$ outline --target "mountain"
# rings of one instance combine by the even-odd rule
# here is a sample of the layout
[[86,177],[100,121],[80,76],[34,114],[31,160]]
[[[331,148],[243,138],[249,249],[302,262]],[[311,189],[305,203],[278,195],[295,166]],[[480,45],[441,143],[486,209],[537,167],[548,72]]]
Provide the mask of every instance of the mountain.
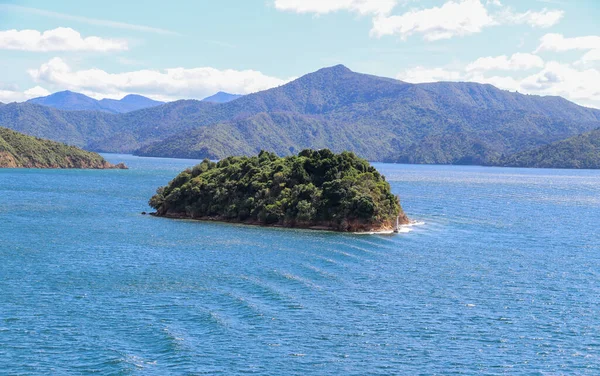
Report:
[[98,101],[85,95],[79,93],[68,91],[61,91],[48,96],[35,98],[28,100],[27,102],[69,111],[80,110],[102,111],[103,110]]
[[155,101],[139,95],[128,95],[120,100],[108,99],[97,100],[82,94],[69,91],[61,91],[45,97],[40,97],[31,99],[27,102],[40,105],[47,106],[63,110],[74,111],[100,111],[112,113],[124,113],[146,108],[152,107],[164,104],[164,102]]
[[600,127],[600,110],[582,107],[558,97],[543,97],[504,91],[489,85],[470,83],[442,83],[412,84],[392,79],[357,73],[339,65],[313,72],[279,87],[243,96],[233,101],[218,104],[193,100],[183,100],[122,114],[83,111],[67,112],[28,103],[0,105],[0,125],[40,137],[46,137],[96,151],[113,152],[130,152],[138,150],[137,154],[168,157],[221,158],[234,154],[254,154],[263,149],[287,155],[306,148],[329,148],[335,151],[350,150],[369,160],[413,163],[482,164],[497,160],[502,156],[534,148],[592,130]]
[[244,95],[235,94],[231,94],[224,92],[221,91],[213,95],[203,99],[202,101],[216,103],[226,103],[242,97]]
[[0,125],[22,133],[82,147],[86,147],[91,141],[105,139],[114,135],[114,123],[117,119],[117,115],[96,111],[63,111],[50,107],[27,102],[23,103],[10,103],[0,107]]
[[100,106],[104,109],[109,112],[118,113],[124,113],[157,106],[164,104],[164,102],[156,101],[140,95],[131,94],[124,97],[120,100],[110,99],[103,99],[99,101]]
[[25,135],[0,126],[0,168],[75,168],[98,169],[110,169],[114,168],[123,169],[127,168],[123,164],[113,165],[106,161],[103,157],[96,153],[85,151],[76,147],[70,146],[64,144]]
[[524,95],[500,90],[490,85],[466,83],[411,84],[391,79],[356,73],[343,66],[335,66],[309,74],[280,87],[245,96],[235,101],[216,107],[223,113],[229,113],[229,118],[204,127],[199,127],[144,147],[137,152],[141,155],[153,155],[169,157],[220,158],[236,153],[251,154],[264,147],[284,155],[310,147],[328,147],[335,151],[351,150],[368,159],[410,163],[459,163],[464,164],[483,163],[499,156],[541,145],[589,130],[600,126],[600,111],[578,106],[561,98]]
[[198,127],[181,135],[176,135],[159,142],[142,147],[136,151],[136,155],[147,156],[171,156],[176,155],[183,158],[201,158],[219,159],[231,155],[250,155],[258,153],[262,149],[269,150],[279,155],[288,155],[293,154],[309,146],[316,149],[329,148],[335,152],[341,152],[345,150],[361,150],[363,155],[367,155],[373,160],[377,159],[376,154],[370,152],[373,146],[378,143],[378,139],[385,136],[385,132],[378,128],[369,134],[349,123],[344,123],[337,125],[318,116],[302,115],[291,112],[263,112],[255,115],[232,121],[221,122],[213,126]]
[[600,169],[600,128],[590,132],[579,135],[544,146],[514,154],[499,160],[496,164],[501,166],[520,167],[551,168],[597,169]]

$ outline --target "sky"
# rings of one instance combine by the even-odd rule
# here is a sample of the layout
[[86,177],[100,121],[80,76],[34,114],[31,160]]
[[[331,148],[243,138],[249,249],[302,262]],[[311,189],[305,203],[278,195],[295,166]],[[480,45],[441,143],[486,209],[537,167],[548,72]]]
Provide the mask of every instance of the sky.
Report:
[[21,101],[63,90],[80,92],[95,98],[121,98],[128,94],[141,94],[158,100],[201,99],[220,91],[245,94],[274,87],[324,67],[343,64],[354,71],[395,78],[412,83],[439,81],[469,81],[492,84],[502,89],[537,95],[558,95],[585,106],[600,108],[600,0],[192,0],[98,1],[76,0],[0,0],[0,102]]

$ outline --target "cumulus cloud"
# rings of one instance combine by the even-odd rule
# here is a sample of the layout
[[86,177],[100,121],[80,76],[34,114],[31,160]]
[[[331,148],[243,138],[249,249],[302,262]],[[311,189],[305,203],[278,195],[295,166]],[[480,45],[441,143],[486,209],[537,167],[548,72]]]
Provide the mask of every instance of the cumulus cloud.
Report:
[[487,27],[505,24],[527,24],[533,27],[547,28],[554,25],[560,21],[564,15],[564,11],[544,9],[538,12],[532,10],[522,13],[514,13],[508,7],[496,13],[490,13],[486,6],[503,7],[499,1],[487,1],[485,6],[480,0],[451,0],[438,7],[410,11],[403,14],[390,16],[380,15],[373,19],[373,26],[371,30],[371,35],[377,37],[388,35],[399,35],[403,40],[414,34],[422,34],[425,40],[432,41],[478,33]]
[[540,40],[540,44],[536,50],[535,53],[543,51],[548,51],[563,52],[571,50],[583,50],[600,49],[600,36],[587,36],[568,38],[563,36],[562,34],[551,33],[543,36]]
[[377,37],[388,35],[398,35],[403,39],[417,33],[422,34],[425,40],[432,41],[451,38],[455,36],[462,36],[480,32],[486,27],[495,24],[484,5],[478,0],[465,0],[461,1],[448,1],[440,7],[409,11],[401,15],[374,17],[371,35]]
[[421,34],[426,41],[433,41],[479,33],[486,27],[505,24],[526,24],[531,26],[544,28],[552,26],[559,22],[564,16],[564,11],[544,9],[540,11],[529,10],[523,13],[517,13],[506,7],[498,0],[449,0],[440,6],[411,10],[399,15],[392,15],[391,12],[401,0],[274,0],[275,8],[282,11],[290,11],[301,13],[325,14],[342,10],[349,11],[365,15],[369,14],[373,15],[373,25],[370,32],[371,36],[378,37],[393,35],[397,35],[404,40],[415,34]]
[[575,64],[578,64],[587,65],[593,63],[600,62],[600,47],[599,49],[595,49],[588,52]]
[[109,73],[100,69],[73,70],[62,58],[53,58],[36,69],[28,70],[29,74],[36,82],[58,90],[70,90],[80,92],[95,98],[119,98],[132,93],[142,94],[160,100],[172,100],[186,98],[202,99],[219,91],[224,91],[232,93],[245,94],[263,90],[284,84],[288,81],[266,75],[258,71],[252,70],[219,70],[211,67],[189,68],[176,68],[161,70],[142,70],[119,73]]
[[102,52],[127,50],[128,46],[127,42],[123,40],[101,38],[96,36],[82,37],[80,33],[73,29],[69,28],[60,27],[55,29],[49,30],[42,32],[35,30],[12,30],[0,31],[0,49],[42,52],[57,51],[93,51]]
[[503,12],[498,18],[498,22],[502,23],[517,24],[526,24],[533,27],[542,28],[548,28],[557,24],[564,16],[564,11],[543,9],[541,12],[531,11],[532,10],[522,13],[515,13],[508,11]]
[[[398,74],[397,78],[412,83],[443,81],[465,81],[491,84],[499,88],[524,93],[542,95],[556,95],[586,106],[600,108],[600,69],[581,67],[576,64],[568,64],[551,61],[543,64],[535,73],[519,77],[496,75],[487,77],[484,70],[466,68],[462,70],[439,68],[430,68],[418,67],[406,70]],[[466,66],[472,66],[474,62]]]
[[462,76],[461,72],[457,71],[449,70],[442,68],[427,68],[420,66],[414,68],[408,69],[398,75],[397,78],[403,81],[414,83],[436,82],[441,81],[460,81]]
[[505,55],[494,57],[484,57],[480,58],[466,66],[466,72],[478,71],[501,70],[526,70],[534,68],[540,68],[544,66],[544,62],[542,58],[536,55],[525,53],[516,53],[509,57]]
[[39,86],[37,86],[24,91],[12,90],[0,90],[0,102],[5,103],[16,102],[20,102],[28,100],[32,98],[49,95],[50,93],[49,91]]
[[523,91],[549,95],[559,95],[583,104],[600,108],[600,70],[594,69],[578,69],[568,64],[556,62],[548,62],[541,71],[522,80],[520,86]]
[[275,8],[282,11],[290,11],[298,13],[306,13],[325,14],[343,10],[355,12],[362,15],[371,14],[388,14],[396,5],[398,0],[274,0]]

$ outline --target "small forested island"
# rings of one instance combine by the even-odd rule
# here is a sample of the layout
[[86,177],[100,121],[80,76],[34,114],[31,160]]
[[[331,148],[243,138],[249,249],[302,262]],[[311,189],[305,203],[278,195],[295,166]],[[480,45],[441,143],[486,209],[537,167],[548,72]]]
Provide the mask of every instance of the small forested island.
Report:
[[22,134],[6,128],[0,127],[0,168],[70,168],[93,169],[126,169],[127,167],[121,163],[114,165],[105,160],[102,156],[96,153],[85,151],[79,148],[56,142]]
[[182,172],[165,187],[159,188],[148,204],[156,210],[154,215],[164,217],[223,221],[250,224],[355,232],[392,231],[397,224],[408,224],[409,220],[402,209],[398,197],[391,193],[390,185],[380,173],[365,160],[350,152],[335,154],[328,149],[314,150],[307,149],[294,156],[280,157],[273,153],[262,151],[255,157],[231,157],[215,162],[206,159],[201,163]]

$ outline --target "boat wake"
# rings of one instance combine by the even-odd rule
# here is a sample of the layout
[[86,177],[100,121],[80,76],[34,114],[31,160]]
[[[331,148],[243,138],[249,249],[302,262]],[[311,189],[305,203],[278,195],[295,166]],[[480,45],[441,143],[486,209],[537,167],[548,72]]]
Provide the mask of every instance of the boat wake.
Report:
[[402,225],[399,225],[397,231],[391,230],[378,231],[362,232],[356,232],[353,234],[362,235],[392,235],[396,233],[408,233],[412,231],[413,231],[412,227],[425,225],[425,222],[421,221],[411,221],[410,223]]

